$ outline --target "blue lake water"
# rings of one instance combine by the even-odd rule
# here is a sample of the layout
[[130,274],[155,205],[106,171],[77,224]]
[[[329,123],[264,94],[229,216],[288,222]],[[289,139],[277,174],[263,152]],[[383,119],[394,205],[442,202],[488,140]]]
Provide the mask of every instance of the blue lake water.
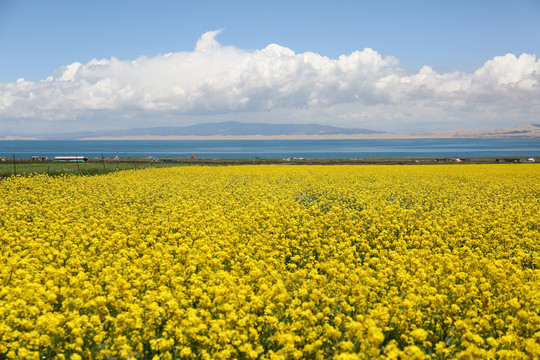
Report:
[[157,157],[188,158],[192,155],[197,158],[266,158],[270,159],[294,157],[299,158],[374,158],[470,157],[540,157],[540,139],[382,139],[346,140],[158,140],[104,140],[86,141],[64,140],[28,141],[0,141],[0,155],[19,158],[29,158],[33,156],[59,156],[82,155],[90,158],[113,157],[117,155],[121,158],[136,158]]

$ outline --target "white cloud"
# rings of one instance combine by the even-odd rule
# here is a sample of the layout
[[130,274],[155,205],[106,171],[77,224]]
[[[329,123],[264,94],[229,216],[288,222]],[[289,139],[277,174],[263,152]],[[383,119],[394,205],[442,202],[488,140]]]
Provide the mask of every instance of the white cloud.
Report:
[[474,73],[472,78],[473,82],[477,82],[479,87],[488,87],[493,88],[498,87],[502,89],[509,88],[520,90],[538,90],[540,77],[540,62],[536,60],[536,55],[523,54],[517,58],[512,54],[505,54],[507,55],[495,57],[495,58],[486,62],[483,67],[479,69]]
[[222,30],[217,30],[215,31],[209,31],[203,34],[196,44],[195,51],[203,51],[214,48],[218,48],[220,45],[215,38],[218,34],[222,32]]
[[204,33],[196,44],[194,51],[171,53],[150,58],[142,56],[134,60],[95,59],[85,64],[77,62],[61,67],[45,80],[35,82],[19,79],[15,82],[0,83],[0,126],[14,119],[63,121],[101,117],[108,118],[131,118],[134,126],[151,126],[142,122],[150,115],[164,123],[170,119],[204,115],[205,120],[213,115],[248,113],[260,118],[264,115],[265,121],[282,122],[294,121],[334,123],[338,125],[366,127],[389,130],[412,124],[433,128],[444,122],[475,124],[480,127],[505,120],[511,126],[540,120],[534,116],[540,112],[540,64],[535,55],[523,54],[518,57],[512,54],[496,57],[471,74],[462,72],[440,73],[426,65],[416,73],[405,72],[395,57],[385,57],[369,48],[333,59],[310,52],[298,54],[283,46],[272,44],[263,49],[251,51],[220,45],[215,38],[222,30]]

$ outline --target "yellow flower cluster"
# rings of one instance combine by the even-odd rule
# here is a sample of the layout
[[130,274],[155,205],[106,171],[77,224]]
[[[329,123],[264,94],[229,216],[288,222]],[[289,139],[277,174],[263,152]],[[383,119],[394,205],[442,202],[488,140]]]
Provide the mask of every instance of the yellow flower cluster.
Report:
[[124,171],[101,176],[47,176],[13,177],[0,181],[0,358],[32,359],[309,359],[540,358],[540,166],[533,164],[510,165],[366,166],[277,166],[185,167]]

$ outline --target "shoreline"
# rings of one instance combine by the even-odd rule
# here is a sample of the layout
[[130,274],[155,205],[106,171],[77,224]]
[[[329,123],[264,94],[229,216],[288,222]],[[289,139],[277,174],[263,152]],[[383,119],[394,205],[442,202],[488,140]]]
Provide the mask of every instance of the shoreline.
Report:
[[264,166],[273,166],[277,165],[286,166],[333,166],[338,165],[355,166],[376,165],[399,166],[435,166],[440,165],[461,166],[474,165],[523,166],[539,166],[535,161],[530,162],[527,157],[506,157],[502,158],[488,157],[456,158],[452,157],[438,158],[368,158],[346,159],[303,159],[299,158],[271,159],[246,158],[242,159],[202,159],[176,158],[162,158],[157,161],[141,158],[119,158],[89,159],[88,162],[75,163],[63,162],[56,162],[52,160],[41,162],[36,162],[29,159],[17,159],[15,167],[12,161],[0,162],[0,180],[17,174],[28,176],[32,174],[38,174],[59,175],[63,174],[84,175],[100,175],[123,170],[132,170],[148,168],[159,168],[201,166],[243,166],[247,165]]
[[[104,140],[117,141],[144,140],[150,140],[154,141],[165,140],[201,140],[205,141],[210,140],[232,140],[236,141],[243,140],[395,140],[418,139],[540,139],[540,134],[535,136],[471,136],[457,135],[453,136],[445,135],[432,135],[428,136],[424,135],[408,134],[356,134],[354,135],[285,135],[263,136],[257,135],[235,136],[178,136],[174,135],[164,136],[155,136],[151,135],[137,136],[109,137],[98,137],[73,139],[77,141],[100,141]],[[44,139],[34,139],[37,140],[46,140]]]

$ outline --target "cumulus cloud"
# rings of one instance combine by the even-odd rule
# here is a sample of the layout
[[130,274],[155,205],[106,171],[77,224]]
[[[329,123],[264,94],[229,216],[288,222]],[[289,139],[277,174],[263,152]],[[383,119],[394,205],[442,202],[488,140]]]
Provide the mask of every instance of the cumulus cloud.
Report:
[[214,31],[209,31],[203,34],[199,40],[197,41],[195,49],[197,51],[203,51],[207,49],[218,48],[220,45],[215,38],[218,34],[222,32],[222,30],[216,30]]
[[520,114],[517,124],[529,121],[533,113],[540,113],[540,64],[535,55],[523,54],[518,57],[508,54],[491,59],[472,74],[460,72],[439,73],[427,65],[415,73],[404,71],[395,57],[384,56],[369,48],[333,59],[311,52],[297,54],[291,49],[273,43],[263,49],[248,51],[229,46],[222,46],[215,38],[222,30],[206,32],[197,42],[193,51],[170,53],[153,57],[140,57],[134,60],[96,59],[84,64],[78,62],[60,67],[46,79],[34,82],[20,79],[16,82],[0,83],[0,119],[26,119],[61,120],[80,119],[95,113],[137,118],[138,114],[153,114],[154,118],[169,118],[173,116],[277,112],[281,117],[288,108],[291,119],[266,119],[272,121],[292,120],[294,114],[325,114],[324,122],[356,126],[369,124],[370,119],[376,124],[396,122],[427,122],[456,120],[456,114],[487,120],[482,114],[510,115],[506,109],[512,108],[514,116]]

